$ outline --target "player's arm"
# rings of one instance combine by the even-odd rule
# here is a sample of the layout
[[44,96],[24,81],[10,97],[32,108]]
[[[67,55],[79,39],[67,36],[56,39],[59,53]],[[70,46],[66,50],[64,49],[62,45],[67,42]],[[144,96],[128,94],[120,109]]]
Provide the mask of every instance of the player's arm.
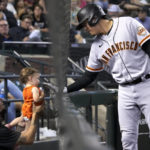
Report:
[[146,41],[142,46],[142,48],[149,56],[150,58],[150,39]]
[[98,72],[93,72],[85,71],[85,72],[82,77],[72,84],[67,87],[67,91],[68,93],[71,92],[79,90],[83,88],[84,88],[95,80],[98,74]]

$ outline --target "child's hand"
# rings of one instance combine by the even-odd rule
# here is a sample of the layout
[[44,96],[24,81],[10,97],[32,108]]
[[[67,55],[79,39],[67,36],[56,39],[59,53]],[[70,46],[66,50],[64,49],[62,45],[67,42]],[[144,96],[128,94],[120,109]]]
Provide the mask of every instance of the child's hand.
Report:
[[40,88],[40,99],[44,99],[44,92],[42,88]]
[[5,124],[5,127],[9,128],[9,129],[13,127],[8,123],[9,124]]

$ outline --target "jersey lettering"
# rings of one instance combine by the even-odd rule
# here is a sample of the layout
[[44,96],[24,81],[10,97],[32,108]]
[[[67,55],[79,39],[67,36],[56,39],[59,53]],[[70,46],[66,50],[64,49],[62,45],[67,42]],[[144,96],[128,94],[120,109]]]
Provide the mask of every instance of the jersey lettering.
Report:
[[116,53],[117,51],[114,46],[114,45],[111,46],[112,50],[112,53]]
[[123,49],[125,49],[125,41],[123,41]]
[[120,50],[123,50],[122,46],[122,42],[119,42]]
[[113,51],[109,48],[107,49],[111,55],[112,58],[113,55]]
[[118,43],[115,43],[115,45],[117,49],[117,51],[120,51],[120,48]]
[[133,50],[133,46],[134,42],[132,40],[130,47],[131,50]]
[[137,42],[131,41],[132,42],[127,41],[125,42],[124,40],[123,42],[115,43],[115,45],[111,45],[111,48],[109,48],[106,50],[105,51],[105,52],[102,56],[101,61],[105,63],[105,64],[109,64],[108,63],[110,59],[113,55],[121,50],[137,50],[138,44]]
[[136,41],[135,45],[134,50],[136,50],[138,46],[138,43]]
[[[109,47],[106,51],[106,54],[110,57],[112,57],[113,53],[112,53],[110,48]],[[111,52],[111,53],[110,54],[110,52]]]
[[102,60],[106,65],[109,61],[109,58],[104,55],[101,57],[103,58]]
[[129,50],[129,41],[127,41],[126,44],[126,49]]

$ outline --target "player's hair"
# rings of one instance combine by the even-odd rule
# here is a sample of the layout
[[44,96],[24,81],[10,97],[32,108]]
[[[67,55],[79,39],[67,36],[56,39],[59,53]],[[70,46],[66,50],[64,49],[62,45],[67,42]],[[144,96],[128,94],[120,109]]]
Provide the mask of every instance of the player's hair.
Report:
[[26,67],[22,69],[20,73],[20,82],[24,84],[26,84],[28,80],[28,77],[34,75],[35,73],[39,73],[40,72],[36,69],[31,67]]

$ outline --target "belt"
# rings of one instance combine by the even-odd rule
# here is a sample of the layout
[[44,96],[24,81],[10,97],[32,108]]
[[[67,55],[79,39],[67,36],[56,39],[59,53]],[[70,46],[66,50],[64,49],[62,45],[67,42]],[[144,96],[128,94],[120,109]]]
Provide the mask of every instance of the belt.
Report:
[[[144,80],[140,77],[138,78],[137,79],[130,82],[122,83],[119,85],[132,85],[137,84],[143,81]],[[148,75],[145,75],[144,79],[149,79],[150,78],[150,74],[146,74]]]

